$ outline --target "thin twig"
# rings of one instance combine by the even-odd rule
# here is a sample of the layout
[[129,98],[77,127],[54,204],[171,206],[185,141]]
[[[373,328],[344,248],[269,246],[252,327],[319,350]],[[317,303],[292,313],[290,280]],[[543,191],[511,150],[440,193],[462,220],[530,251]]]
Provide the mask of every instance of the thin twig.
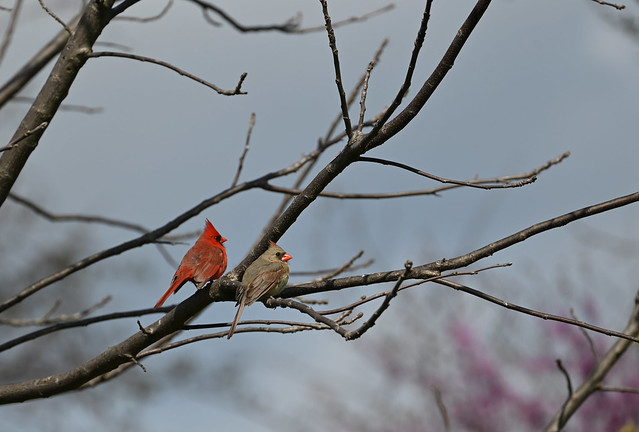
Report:
[[129,358],[133,364],[137,365],[138,366],[146,373],[147,371],[145,367],[140,363],[136,357],[130,354],[125,354],[125,357]]
[[[142,233],[147,233],[150,231],[143,226],[125,221],[105,217],[97,215],[66,214],[56,214],[49,211],[29,200],[10,191],[8,198],[17,203],[26,207],[32,211],[48,220],[56,222],[72,222],[95,223],[127,229]],[[159,240],[154,243],[159,252],[169,265],[175,267],[177,264],[162,243],[166,242]]]
[[[341,120],[341,114],[339,114],[330,125],[324,137],[319,140],[314,157],[309,163],[299,174],[293,186],[293,190],[299,190],[319,159],[319,155],[332,145],[337,143],[347,135],[344,132],[342,136],[332,138],[335,131]],[[290,202],[293,196],[286,196],[282,200],[279,206],[264,227],[270,226],[281,214]],[[347,101],[349,107],[355,102],[357,95],[363,84],[365,73],[360,78],[358,82],[353,88]],[[373,60],[374,64],[378,63],[384,50],[388,43],[388,39],[384,39],[375,54]],[[288,194],[295,195],[297,194]]]
[[445,405],[443,399],[440,389],[436,386],[431,386],[431,390],[433,394],[444,425],[444,431],[449,432],[450,430],[450,422],[447,410]]
[[56,21],[61,25],[62,25],[66,32],[71,36],[74,35],[72,31],[63,20],[59,18],[56,14],[45,5],[43,0],[38,0],[39,3],[42,9]]
[[317,322],[326,325],[346,339],[348,331],[332,320],[322,315],[307,305],[293,300],[292,299],[276,298],[270,297],[265,304],[269,307],[274,307],[278,306],[283,307],[287,307],[298,310],[303,313],[307,314]]
[[368,320],[363,323],[360,327],[355,330],[347,332],[346,340],[354,340],[362,336],[367,331],[375,325],[379,317],[388,309],[390,302],[397,294],[403,282],[409,274],[413,266],[413,262],[409,260],[404,265],[405,269],[403,274],[397,280],[393,288],[384,299],[384,300],[377,310],[372,314]]
[[152,58],[143,56],[119,52],[105,51],[101,51],[97,52],[88,53],[88,57],[98,58],[99,57],[115,57],[131,59],[143,62],[147,62],[161,66],[173,71],[194,81],[211,88],[219,94],[228,96],[235,95],[243,95],[247,93],[240,90],[242,83],[246,77],[246,73],[242,74],[236,88],[233,90],[225,90],[207,81],[181,69],[166,62]]
[[606,392],[631,393],[629,394],[639,394],[639,388],[623,387],[599,386],[597,390],[599,391]]
[[37,204],[31,200],[12,192],[11,192],[8,197],[13,201],[27,208],[48,220],[53,221],[76,222],[98,223],[106,225],[132,230],[137,232],[146,233],[150,231],[143,226],[125,221],[97,215],[67,214],[57,214],[50,211]]
[[537,178],[535,176],[513,183],[507,182],[500,184],[491,184],[487,185],[470,182],[447,179],[430,174],[405,164],[384,159],[368,157],[362,157],[357,158],[358,161],[366,162],[370,162],[397,167],[445,184],[452,184],[488,190],[498,188],[514,188],[523,186],[534,182]]
[[342,117],[344,124],[346,134],[350,140],[352,136],[352,128],[348,110],[348,106],[342,80],[340,63],[334,30],[332,26],[331,19],[328,9],[327,0],[320,0],[325,21],[325,25],[329,41],[329,46],[332,52],[335,75],[335,81],[338,91],[342,113]]
[[[103,107],[90,107],[82,105],[62,103],[59,108],[62,111],[70,111],[79,112],[87,114],[94,114],[99,113],[103,111]],[[32,104],[36,99],[32,97],[20,96],[14,96],[11,100],[11,102],[19,102]]]
[[[310,328],[317,328],[317,324],[283,320],[246,320],[239,323],[243,325],[250,325],[271,326],[275,325],[288,326],[307,326]],[[225,322],[221,323],[190,324],[182,326],[182,330],[194,330],[213,329],[230,327],[231,322]]]
[[397,109],[408,92],[411,85],[412,79],[421,48],[422,48],[426,33],[430,16],[432,0],[427,0],[419,29],[416,38],[411,56],[404,80],[394,99],[370,133],[371,136],[375,136],[381,128],[387,122],[390,117]]
[[29,130],[24,133],[19,137],[18,137],[5,146],[0,148],[0,152],[6,151],[11,149],[23,140],[36,133],[44,129],[48,126],[48,122],[41,122],[38,126],[31,130]]
[[237,30],[241,32],[280,31],[286,33],[294,32],[299,27],[299,18],[295,17],[291,18],[281,25],[270,25],[246,26],[241,24],[227,13],[217,6],[202,0],[190,0],[191,2],[196,4],[201,7],[204,12],[213,12],[220,16],[224,20]]
[[[46,44],[29,60],[8,80],[4,84],[0,89],[0,107],[4,106],[7,102],[12,101],[16,94],[20,91],[31,81],[33,77],[45,67],[54,57],[58,55],[69,39],[69,35],[65,30],[61,30],[51,41]],[[75,28],[82,14],[79,14],[70,21],[69,27]],[[0,53],[0,62],[3,55]],[[12,24],[10,22],[8,31]]]
[[[368,267],[376,261],[373,259],[369,259],[357,265],[345,265],[339,268],[320,269],[316,270],[307,271],[299,270],[290,272],[291,276],[315,276],[319,275],[320,276],[312,281],[319,281],[329,279],[334,277],[342,273],[347,270],[356,270]],[[328,274],[331,275],[327,277],[323,276]],[[352,264],[352,260],[347,264]],[[358,256],[356,259],[359,258],[359,253]]]
[[[580,327],[579,330],[581,331],[588,343],[591,351],[595,360],[595,363],[599,363],[600,359],[600,356],[598,351],[593,340],[590,336],[586,331],[586,330]],[[578,320],[576,315],[573,309],[571,307],[570,312],[570,314],[573,319]]]
[[467,293],[503,307],[512,310],[528,315],[547,320],[560,322],[572,325],[586,329],[609,336],[613,336],[628,341],[639,343],[639,338],[635,337],[630,334],[615,331],[600,327],[581,321],[547,313],[544,313],[517,305],[498,298],[461,284],[443,279],[435,279],[434,282]]
[[560,412],[560,422],[564,422],[565,407],[571,399],[573,395],[573,389],[571,380],[570,376],[568,372],[563,365],[561,359],[556,359],[556,363],[558,368],[564,376],[566,381],[568,393],[566,400],[562,406]]
[[117,16],[125,11],[130,7],[134,5],[140,1],[141,0],[124,0],[117,5],[111,8],[111,19],[115,18]]
[[585,380],[572,394],[570,398],[564,403],[548,425],[545,430],[549,432],[557,432],[563,430],[567,422],[588,398],[593,393],[600,390],[602,382],[609,372],[631,345],[631,342],[639,342],[634,336],[639,335],[639,293],[637,293],[634,300],[634,307],[628,322],[623,332],[626,336],[616,341],[610,349],[605,353]]
[[619,5],[605,1],[601,0],[591,0],[601,5],[608,6],[610,6],[618,10],[623,10],[627,6],[623,5]]
[[236,186],[240,176],[243,166],[244,160],[249,150],[250,146],[250,140],[255,123],[256,116],[254,112],[251,115],[244,148],[242,153],[239,159],[238,167],[233,181],[231,187]]
[[[340,267],[318,277],[312,280],[313,282],[327,280],[335,277],[341,274],[351,268],[354,262],[364,254],[363,250],[353,257],[346,263]],[[300,275],[296,272],[291,275]]]
[[15,30],[15,26],[20,12],[23,0],[16,0],[14,6],[11,10],[11,13],[8,24],[5,30],[3,39],[0,45],[0,65],[4,57],[7,49],[10,44]]
[[[328,326],[314,323],[307,323],[286,322],[282,321],[283,324],[289,323],[291,326],[280,328],[269,327],[272,324],[280,323],[276,321],[254,321],[264,325],[259,327],[245,327],[236,329],[235,334],[255,332],[264,333],[276,333],[287,334],[296,333],[301,331],[318,330],[329,330]],[[153,355],[156,355],[174,349],[205,340],[216,339],[221,339],[227,337],[228,331],[224,331],[195,336],[160,346],[147,349],[138,354],[138,359]],[[215,328],[224,327],[224,324],[211,324],[209,328]],[[205,329],[207,325],[202,325],[199,329]],[[245,320],[243,323],[249,322]]]
[[72,321],[62,322],[28,333],[0,344],[0,353],[13,347],[31,340],[59,331],[72,328],[83,327],[96,323],[126,318],[137,317],[145,315],[162,313],[171,310],[171,305],[157,309],[149,308],[127,311],[106,314],[93,317],[85,318]]
[[78,320],[99,309],[106,305],[112,298],[110,294],[98,302],[84,309],[72,314],[62,314],[52,317],[53,313],[61,303],[58,299],[54,304],[53,307],[40,318],[32,319],[0,318],[0,324],[8,325],[17,327],[26,326],[38,326],[69,322]]
[[[345,19],[333,22],[332,24],[333,28],[357,22],[361,22],[366,20],[376,15],[387,12],[393,9],[396,6],[393,3],[359,16],[354,16],[350,18]],[[292,31],[295,33],[307,33],[321,31],[325,30],[325,26],[315,26],[311,27],[299,29]]]
[[[392,119],[388,121],[384,118],[377,122],[377,126],[359,142],[359,147],[367,151],[382,145],[402,130],[417,116],[452,68],[455,61],[490,4],[492,0],[477,0],[475,5],[458,31],[440,61],[431,74],[424,82],[414,98]],[[422,19],[420,31],[425,33],[425,19]],[[401,89],[396,99],[397,103],[401,102]],[[432,1],[428,0],[425,13],[426,18],[429,6]]]
[[[450,272],[430,277],[408,284],[406,284],[398,289],[401,291],[430,282],[440,279],[461,276],[477,275],[481,272],[497,268],[506,267],[512,265],[511,263],[505,263],[501,264],[496,264],[474,270]],[[325,315],[332,315],[336,313],[340,313],[346,311],[350,311],[357,307],[375,300],[382,297],[386,297],[389,293],[389,291],[385,291],[367,296],[362,296],[359,300],[344,306],[330,310],[319,311],[320,314]]]
[[[530,179],[553,166],[558,164],[570,155],[570,151],[565,153],[526,173],[490,178],[465,180],[458,183],[421,190],[384,193],[349,193],[327,192],[321,192],[318,196],[326,198],[343,199],[388,199],[429,195],[437,195],[442,192],[470,185],[485,185],[495,187],[492,185],[499,184],[509,183],[515,180]],[[264,190],[291,195],[296,195],[302,192],[299,189],[276,186],[266,182],[262,187]]]
[[169,0],[162,10],[157,14],[153,16],[147,17],[136,17],[122,16],[118,16],[117,19],[124,20],[141,23],[145,23],[155,21],[160,19],[166,15],[173,4],[173,0]]
[[362,87],[361,95],[360,100],[360,112],[357,130],[361,134],[363,128],[366,109],[366,105],[365,103],[367,95],[369,81],[372,69],[373,69],[374,65],[373,61],[371,61],[368,66],[364,76],[365,76]]

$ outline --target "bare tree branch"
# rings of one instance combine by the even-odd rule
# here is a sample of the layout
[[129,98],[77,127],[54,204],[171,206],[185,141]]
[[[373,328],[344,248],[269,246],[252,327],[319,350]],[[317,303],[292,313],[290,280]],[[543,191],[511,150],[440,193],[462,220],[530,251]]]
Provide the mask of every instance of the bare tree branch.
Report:
[[631,341],[638,342],[633,336],[639,334],[639,292],[635,298],[635,304],[628,323],[622,333],[630,336],[617,340],[609,350],[605,354],[597,364],[586,380],[573,392],[555,415],[545,430],[551,432],[557,432],[563,429],[568,420],[579,408],[592,393],[600,389],[602,381],[619,359],[631,345]]
[[377,135],[381,127],[385,125],[387,121],[399,106],[409,90],[419,54],[422,47],[427,29],[430,16],[430,11],[432,4],[432,0],[427,0],[422,18],[421,24],[416,38],[404,81],[394,99],[389,107],[384,113],[373,129],[370,133],[370,136],[373,137]]
[[237,183],[241,174],[243,167],[244,160],[249,150],[250,146],[250,140],[253,128],[254,128],[256,116],[254,112],[251,115],[245,144],[244,149],[238,163],[238,167],[233,181],[230,187],[234,187]]
[[141,225],[131,223],[129,222],[97,215],[67,214],[56,214],[45,209],[34,202],[26,198],[12,192],[9,196],[9,199],[27,208],[48,220],[53,221],[78,222],[97,223],[131,230],[144,233],[150,231]]
[[84,317],[107,304],[111,300],[111,296],[106,296],[106,297],[94,304],[73,314],[62,314],[55,316],[51,316],[59,306],[61,301],[56,301],[52,308],[40,318],[32,319],[0,318],[0,324],[8,325],[17,327],[26,326],[40,326],[75,321]]
[[[588,343],[589,346],[594,358],[596,363],[599,363],[600,359],[600,356],[598,351],[593,340],[585,329],[580,327],[579,329]],[[571,317],[575,320],[579,320],[571,307],[570,312]]]
[[48,122],[43,122],[35,127],[34,129],[25,131],[22,135],[13,139],[10,143],[5,146],[0,148],[0,152],[2,152],[13,149],[17,145],[22,141],[45,129],[48,125]]
[[401,286],[401,285],[408,275],[413,265],[412,261],[409,260],[404,264],[405,270],[395,283],[393,289],[385,296],[384,300],[377,310],[372,314],[370,318],[366,321],[358,328],[347,333],[346,340],[354,340],[360,337],[368,330],[374,326],[381,315],[384,312],[388,309],[390,302],[397,294]]
[[365,157],[361,156],[356,160],[366,162],[370,162],[397,167],[445,184],[455,184],[461,186],[465,186],[482,189],[507,188],[511,188],[520,187],[532,183],[536,180],[536,175],[517,182],[516,183],[504,182],[500,184],[489,185],[476,183],[477,182],[467,182],[442,178],[425,172],[405,164],[379,158]]
[[608,6],[610,6],[618,10],[622,10],[625,9],[626,6],[624,5],[620,5],[616,4],[601,0],[591,0],[601,5]]
[[[73,222],[96,223],[132,230],[141,233],[147,233],[150,231],[143,226],[125,221],[114,219],[96,215],[88,215],[72,214],[64,215],[52,213],[31,201],[12,192],[9,195],[9,199],[19,204],[24,206],[48,220],[53,221]],[[164,246],[162,240],[158,240],[154,242],[156,247],[164,259],[172,266],[176,265],[175,261]]]
[[348,106],[342,80],[340,63],[334,30],[332,26],[331,18],[328,9],[327,0],[320,0],[325,21],[325,25],[329,41],[329,46],[332,52],[335,75],[335,82],[337,86],[341,109],[342,111],[342,118],[344,123],[346,135],[350,139],[352,135],[352,128],[348,110]]
[[50,9],[45,5],[43,0],[38,0],[39,3],[42,9],[57,22],[59,23],[70,36],[72,36],[72,31],[68,25],[61,19]]
[[234,19],[220,8],[212,4],[202,0],[189,0],[193,3],[199,6],[205,11],[210,11],[215,13],[237,30],[241,32],[280,31],[286,33],[292,33],[299,27],[299,21],[295,17],[290,19],[285,23],[281,25],[270,25],[248,26],[244,26]]
[[104,52],[92,52],[87,56],[92,58],[105,57],[117,57],[131,59],[143,62],[148,62],[162,66],[190,79],[214,90],[219,94],[228,96],[237,95],[243,95],[248,93],[239,90],[242,84],[247,75],[247,72],[242,74],[235,89],[231,90],[224,90],[209,82],[185,71],[166,62],[148,57],[118,52],[102,51]]
[[635,394],[639,394],[639,388],[620,387],[616,387],[600,386],[597,391],[607,392],[628,393]]
[[16,0],[14,6],[11,10],[11,15],[3,36],[2,43],[0,43],[0,64],[1,64],[7,49],[11,42],[15,29],[15,25],[17,21],[19,15],[23,0]]
[[23,335],[0,344],[0,353],[21,344],[55,332],[68,329],[88,326],[92,324],[126,318],[137,317],[145,315],[162,313],[170,310],[175,306],[167,306],[157,309],[149,308],[105,314],[93,317],[78,319],[71,321],[64,321]]
[[365,117],[366,107],[365,103],[367,95],[368,89],[368,85],[371,73],[375,62],[371,61],[368,66],[364,76],[360,100],[360,111],[357,132],[361,134],[363,129]]
[[[570,155],[570,152],[566,152],[554,159],[549,161],[543,165],[525,173],[491,178],[477,179],[462,181],[451,180],[449,185],[446,186],[414,191],[408,191],[384,193],[349,193],[327,192],[321,192],[318,196],[327,198],[348,199],[385,199],[429,195],[437,195],[441,192],[469,185],[486,189],[500,188],[499,184],[510,184],[514,181],[530,179],[537,176],[542,172],[561,162]],[[269,183],[265,183],[262,187],[265,190],[291,195],[296,195],[302,192],[298,189],[275,186]]]
[[[463,47],[490,4],[492,0],[478,0],[475,6],[463,24],[457,32],[452,42],[435,69],[427,80],[426,80],[417,94],[397,116],[382,126],[379,130],[375,129],[368,134],[361,144],[365,149],[371,149],[383,144],[409,124],[412,119],[418,114],[442,81],[452,67],[456,58],[460,53]],[[380,120],[379,124],[385,123]]]
[[[91,107],[82,105],[72,104],[68,104],[62,103],[59,108],[60,111],[71,111],[83,113],[88,114],[94,114],[99,113],[103,111],[103,107]],[[32,104],[36,99],[32,97],[20,96],[15,96],[11,98],[11,102],[20,102]]]
[[[64,54],[59,57],[43,87],[13,136],[11,142],[42,124],[49,125],[58,108],[66,96],[79,71],[86,61],[95,41],[109,21],[111,10],[114,0],[92,0],[86,5],[81,19],[65,46]],[[0,156],[0,206],[4,203],[13,185],[31,153],[35,149],[45,129],[42,129],[28,136],[11,149]]]
[[[299,189],[314,167],[318,160],[318,156],[326,149],[339,141],[346,136],[345,132],[343,136],[331,139],[335,131],[341,120],[341,114],[339,114],[331,124],[328,129],[324,137],[319,140],[316,152],[317,156],[307,164],[307,166],[301,170],[293,186],[293,190]],[[272,225],[285,209],[293,197],[287,196],[282,201],[280,205],[271,218],[265,225],[267,227]],[[366,74],[364,73],[352,90],[347,100],[347,106],[349,107],[355,102],[356,97],[364,82]],[[372,61],[375,65],[379,63],[382,53],[388,43],[388,39],[384,39],[380,46],[377,50]],[[299,193],[289,194],[290,195],[295,195]]]
[[[390,11],[396,6],[392,3],[388,5],[364,14],[359,16],[354,16],[350,18],[345,19],[333,22],[332,23],[333,28],[357,22],[361,22],[366,20],[371,17]],[[294,30],[294,33],[307,33],[321,31],[325,30],[325,26],[317,26],[315,27],[311,27],[299,29]]]
[[361,257],[364,253],[364,251],[360,251],[360,252],[339,268],[326,270],[317,270],[309,272],[299,271],[291,272],[291,276],[300,276],[315,275],[317,274],[322,275],[312,281],[321,281],[330,279],[350,269],[360,268],[365,267],[371,264],[374,260],[369,260],[355,267],[353,265],[355,261]]
[[441,392],[438,387],[432,385],[431,389],[435,398],[444,426],[444,431],[449,432],[450,430],[450,422],[447,410],[445,405],[443,399]]
[[[0,109],[8,102],[39,72],[44,68],[49,61],[59,54],[69,39],[69,34],[64,30],[62,30],[16,73],[0,88]],[[81,13],[69,22],[68,27],[75,28],[80,19]]]
[[142,18],[140,17],[118,16],[117,19],[121,20],[125,20],[134,22],[145,23],[155,21],[160,19],[165,16],[173,5],[173,0],[169,0],[162,10],[156,15]]

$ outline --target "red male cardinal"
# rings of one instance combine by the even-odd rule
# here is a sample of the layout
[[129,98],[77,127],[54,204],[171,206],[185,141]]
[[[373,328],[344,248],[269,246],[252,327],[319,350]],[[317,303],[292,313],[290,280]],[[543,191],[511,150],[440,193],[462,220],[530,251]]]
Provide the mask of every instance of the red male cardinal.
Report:
[[258,300],[264,300],[272,296],[279,294],[288,282],[289,274],[289,266],[287,261],[293,258],[272,241],[269,248],[248,267],[245,272],[242,279],[241,286],[236,295],[237,303],[239,305],[237,313],[228,333],[228,340],[232,336],[245,306],[250,306]]
[[154,307],[156,309],[162,306],[163,304],[171,294],[178,291],[186,282],[191,281],[196,285],[197,289],[201,289],[207,282],[217,279],[223,274],[227,266],[227,260],[226,251],[223,243],[228,240],[221,236],[207,218],[205,225],[204,231],[192,247],[187,251],[174,275],[170,286]]

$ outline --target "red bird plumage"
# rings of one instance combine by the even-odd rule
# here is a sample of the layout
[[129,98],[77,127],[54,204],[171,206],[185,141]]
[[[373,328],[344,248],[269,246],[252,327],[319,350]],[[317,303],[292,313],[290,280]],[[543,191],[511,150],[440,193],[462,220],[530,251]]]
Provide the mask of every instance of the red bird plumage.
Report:
[[227,260],[226,251],[223,243],[228,240],[221,236],[207,218],[205,225],[204,231],[192,247],[187,251],[174,275],[170,286],[154,307],[156,309],[162,306],[171,294],[178,291],[186,282],[190,281],[194,283],[197,289],[201,289],[208,282],[218,279],[224,272],[227,266]]

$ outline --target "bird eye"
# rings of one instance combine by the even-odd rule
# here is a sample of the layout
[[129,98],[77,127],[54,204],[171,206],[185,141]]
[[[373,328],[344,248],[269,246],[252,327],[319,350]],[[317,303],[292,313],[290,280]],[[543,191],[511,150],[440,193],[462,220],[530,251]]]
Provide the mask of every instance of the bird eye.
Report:
[[215,239],[216,241],[220,242],[221,238],[221,236],[219,235],[215,237]]
[[277,252],[276,255],[278,258],[282,256],[282,253],[281,252]]

